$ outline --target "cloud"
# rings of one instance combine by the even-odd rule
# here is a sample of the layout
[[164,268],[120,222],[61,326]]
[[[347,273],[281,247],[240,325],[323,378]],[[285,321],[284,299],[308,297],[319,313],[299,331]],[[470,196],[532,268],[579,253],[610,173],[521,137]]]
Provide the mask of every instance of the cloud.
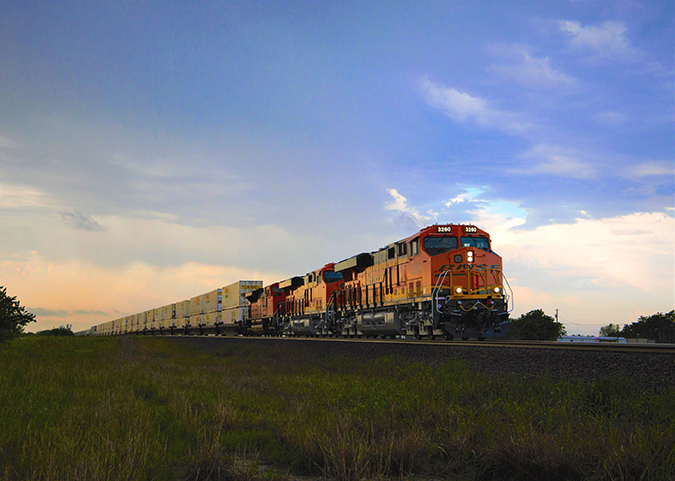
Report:
[[27,308],[27,310],[37,316],[52,317],[57,317],[61,318],[69,316],[69,312],[64,310],[58,310],[42,308],[36,307],[38,308]]
[[659,293],[663,296],[672,296],[674,279],[672,274],[675,219],[663,213],[640,213],[604,219],[578,219],[570,224],[556,224],[538,227],[532,230],[511,229],[515,224],[523,223],[524,219],[508,219],[501,213],[494,211],[492,205],[488,204],[475,212],[476,223],[490,232],[496,248],[513,269],[510,275],[518,278],[518,283],[533,288],[538,287],[532,272],[537,270],[544,271],[548,278],[545,290],[550,291],[557,286],[567,289],[574,289],[580,279],[590,282],[598,289],[607,290],[626,287],[652,293]]
[[49,305],[50,308],[27,308],[38,316],[37,322],[27,325],[32,332],[57,327],[66,321],[73,326],[74,332],[108,320],[99,318],[107,316],[111,319],[174,303],[241,280],[261,280],[266,284],[289,277],[288,273],[242,269],[230,266],[189,263],[174,267],[155,266],[145,263],[138,263],[121,268],[102,267],[78,260],[56,262],[35,253],[27,257],[10,261],[0,261],[0,279],[12,288],[12,294],[17,296],[23,305]]
[[635,61],[644,58],[644,53],[631,45],[626,35],[628,29],[623,22],[617,21],[606,21],[598,25],[588,26],[584,27],[577,21],[571,21],[563,20],[559,22],[560,30],[569,34],[571,44],[578,49],[591,52],[597,56],[609,59],[617,59],[625,61]]
[[627,115],[617,112],[609,111],[601,112],[594,114],[593,118],[600,123],[608,126],[613,127],[619,126],[625,124],[627,120]]
[[492,66],[491,70],[499,73],[504,77],[512,80],[525,87],[535,89],[550,89],[562,87],[570,87],[576,85],[576,79],[552,67],[549,57],[535,57],[530,47],[518,44],[506,45],[499,44],[492,47],[493,53],[501,58],[502,63]]
[[515,317],[530,310],[541,308],[550,313],[560,308],[562,321],[570,329],[591,334],[610,322],[623,324],[635,321],[638,316],[671,309],[674,301],[673,250],[675,223],[672,214],[656,213],[640,213],[601,219],[578,219],[569,225],[553,224],[526,230],[512,228],[525,223],[525,215],[511,216],[517,209],[504,209],[499,203],[485,202],[474,212],[473,222],[490,233],[494,249],[503,257],[505,274],[513,290],[516,309],[511,317]]
[[88,315],[103,316],[107,316],[110,315],[106,312],[94,310],[95,311],[81,310],[75,310],[74,309],[73,314],[80,315]]
[[639,178],[653,176],[668,176],[672,178],[675,173],[675,167],[672,161],[647,161],[627,168],[625,172],[626,177],[631,178]]
[[580,179],[587,179],[595,176],[595,170],[586,154],[580,152],[575,149],[538,144],[519,156],[526,162],[512,169],[512,172],[522,175],[550,175]]
[[448,207],[453,204],[457,204],[466,202],[472,200],[472,199],[469,194],[467,194],[463,193],[456,196],[455,198],[451,199],[445,203],[446,207]]
[[399,220],[401,220],[415,229],[418,229],[426,226],[433,218],[437,217],[437,213],[430,210],[427,212],[428,216],[423,215],[419,213],[418,209],[408,206],[407,199],[398,193],[396,189],[387,189],[387,191],[394,199],[392,203],[385,204],[385,210],[394,211],[399,214]]
[[67,212],[63,211],[59,212],[64,222],[69,226],[75,229],[83,230],[91,232],[97,232],[106,231],[106,229],[97,222],[91,216],[86,216],[75,210],[72,212]]
[[14,148],[16,145],[13,141],[6,137],[2,136],[0,136],[0,148],[6,148],[4,149]]
[[420,83],[424,101],[429,105],[440,110],[458,123],[471,123],[488,128],[492,128],[515,134],[520,134],[533,129],[532,125],[519,120],[517,114],[499,110],[491,106],[488,101],[478,97],[474,97],[467,93],[461,92],[453,88],[434,83],[424,76]]
[[21,185],[15,185],[0,183],[0,208],[13,209],[25,207],[41,207],[50,205],[51,203],[48,199],[46,194],[38,189],[31,186]]
[[[579,211],[581,217],[568,224],[551,224],[529,229],[516,228],[526,224],[527,212],[516,203],[500,200],[486,200],[470,194],[460,196],[471,201],[471,222],[486,230],[491,236],[495,248],[513,270],[508,275],[518,279],[517,284],[532,289],[538,288],[551,292],[560,287],[574,289],[591,285],[600,290],[609,290],[620,287],[672,296],[674,281],[672,267],[675,257],[672,247],[675,240],[675,220],[672,215],[657,212],[649,213],[638,213],[610,218],[592,219],[583,211]],[[548,277],[546,288],[539,285],[535,275],[537,271]]]
[[483,192],[483,188],[471,187],[466,187],[464,192],[459,194],[455,197],[444,203],[447,208],[454,204],[459,204],[466,203],[475,202],[477,197]]

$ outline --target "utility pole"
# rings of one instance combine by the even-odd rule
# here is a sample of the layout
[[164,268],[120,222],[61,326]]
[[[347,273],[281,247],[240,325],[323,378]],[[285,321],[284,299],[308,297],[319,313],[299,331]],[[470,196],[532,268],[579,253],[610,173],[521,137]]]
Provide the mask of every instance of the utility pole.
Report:
[[557,308],[556,310],[555,317],[555,321],[558,322],[558,314],[559,310]]

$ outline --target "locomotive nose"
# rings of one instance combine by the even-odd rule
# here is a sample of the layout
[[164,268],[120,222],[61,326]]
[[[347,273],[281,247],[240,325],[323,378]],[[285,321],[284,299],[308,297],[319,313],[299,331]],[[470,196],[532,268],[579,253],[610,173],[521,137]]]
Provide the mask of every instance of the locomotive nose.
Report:
[[448,255],[448,260],[451,265],[471,264],[475,263],[478,257],[475,249],[471,248],[462,248]]

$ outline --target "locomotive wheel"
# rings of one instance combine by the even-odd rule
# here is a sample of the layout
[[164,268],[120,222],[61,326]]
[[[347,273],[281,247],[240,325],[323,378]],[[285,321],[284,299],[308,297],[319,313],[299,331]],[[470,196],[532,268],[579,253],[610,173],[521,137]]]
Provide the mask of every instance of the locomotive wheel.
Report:
[[443,339],[446,340],[453,340],[454,338],[455,337],[451,334],[446,332],[444,333],[443,334]]
[[462,340],[467,341],[469,338],[470,337],[462,337]]

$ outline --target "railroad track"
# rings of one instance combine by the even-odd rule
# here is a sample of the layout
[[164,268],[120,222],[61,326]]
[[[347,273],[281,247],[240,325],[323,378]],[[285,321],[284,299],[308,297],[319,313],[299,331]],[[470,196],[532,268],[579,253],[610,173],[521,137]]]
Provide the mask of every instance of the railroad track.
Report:
[[[465,341],[457,340],[452,341],[423,339],[419,340],[399,338],[395,339],[349,338],[317,337],[284,337],[246,336],[223,336],[222,339],[271,340],[269,339],[312,342],[359,343],[425,345],[455,347],[479,347],[521,349],[543,349],[612,352],[663,354],[675,354],[675,344],[637,343],[596,343],[541,341],[535,341],[477,340],[469,340]],[[216,339],[220,336],[204,336],[192,335],[188,338],[205,338]],[[182,336],[172,336],[177,339]]]

